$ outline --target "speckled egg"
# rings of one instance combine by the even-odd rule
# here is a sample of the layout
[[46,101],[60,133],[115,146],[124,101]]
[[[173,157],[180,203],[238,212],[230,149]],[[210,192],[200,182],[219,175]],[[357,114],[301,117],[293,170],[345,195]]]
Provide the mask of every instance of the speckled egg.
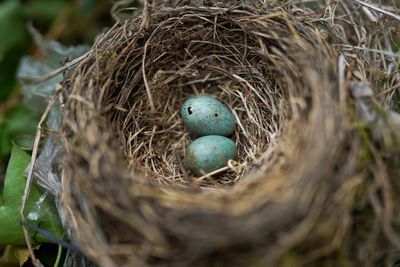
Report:
[[229,108],[219,101],[212,97],[208,96],[196,96],[190,98],[185,101],[181,109],[181,116],[186,126],[192,131],[199,136],[212,135],[216,135],[229,136],[235,131],[236,123],[233,115]]
[[199,138],[193,141],[188,147],[185,156],[185,164],[187,168],[197,175],[202,175],[213,171],[223,167],[227,165],[228,160],[235,159],[237,155],[237,151],[235,143],[230,139],[226,137],[222,136],[214,135],[207,135]]

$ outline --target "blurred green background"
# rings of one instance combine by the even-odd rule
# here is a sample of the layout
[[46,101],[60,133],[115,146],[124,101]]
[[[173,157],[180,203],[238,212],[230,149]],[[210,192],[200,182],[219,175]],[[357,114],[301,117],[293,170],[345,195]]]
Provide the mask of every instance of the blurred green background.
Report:
[[[21,92],[21,87],[17,79],[17,72],[23,57],[30,56],[31,61],[44,59],[45,55],[41,49],[35,43],[32,34],[28,29],[32,26],[47,39],[54,40],[66,46],[81,44],[90,45],[96,36],[106,27],[110,27],[113,23],[110,13],[113,2],[108,0],[0,0],[0,194],[2,191],[6,170],[13,144],[23,147],[29,147],[33,140],[40,113],[40,109],[36,112],[32,111],[32,103],[24,101]],[[26,258],[26,248],[0,246],[0,267],[33,266]],[[53,244],[44,244],[37,252],[44,266],[53,266],[58,248]],[[9,256],[10,252],[20,253],[20,257]],[[62,66],[62,59],[57,66]]]
[[23,103],[16,77],[16,73],[21,59],[25,55],[30,55],[37,60],[43,57],[40,49],[36,46],[27,25],[31,25],[36,29],[46,38],[58,41],[64,45],[87,44],[92,43],[96,35],[100,33],[104,27],[112,25],[112,20],[110,14],[112,4],[111,0],[15,0],[0,1],[0,185],[4,176],[6,164],[10,154],[11,144],[15,142],[23,142],[33,137],[39,114],[33,114]]

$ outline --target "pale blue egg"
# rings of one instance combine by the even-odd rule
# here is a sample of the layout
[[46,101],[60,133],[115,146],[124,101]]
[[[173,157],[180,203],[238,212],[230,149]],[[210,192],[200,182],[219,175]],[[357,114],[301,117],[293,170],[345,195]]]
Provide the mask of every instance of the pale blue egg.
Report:
[[185,156],[185,164],[187,168],[197,175],[202,175],[213,171],[223,167],[227,165],[228,160],[235,159],[237,155],[237,151],[235,143],[230,139],[226,137],[222,136],[214,135],[207,135],[199,138],[193,141],[188,147]]
[[197,96],[189,98],[185,101],[181,109],[181,116],[186,126],[192,131],[199,136],[212,135],[218,135],[229,136],[234,132],[236,125],[235,118],[229,108],[219,101],[209,96]]

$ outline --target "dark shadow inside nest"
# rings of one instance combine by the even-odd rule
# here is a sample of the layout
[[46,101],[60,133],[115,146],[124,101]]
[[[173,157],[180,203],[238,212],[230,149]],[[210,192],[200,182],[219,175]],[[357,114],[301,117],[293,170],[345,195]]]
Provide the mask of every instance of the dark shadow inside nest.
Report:
[[[261,156],[275,141],[279,133],[284,110],[281,89],[264,58],[260,57],[256,42],[244,31],[231,25],[228,31],[223,22],[215,29],[198,19],[187,23],[178,23],[172,20],[155,29],[142,48],[128,54],[124,61],[130,63],[121,67],[120,73],[126,75],[120,78],[122,86],[114,97],[115,107],[110,113],[115,128],[120,134],[120,140],[124,149],[127,163],[132,171],[153,178],[159,183],[185,186],[218,187],[232,185],[255,168],[252,168],[262,162]],[[237,122],[236,132],[230,137],[236,142],[238,149],[238,159],[229,163],[226,170],[211,176],[195,177],[184,168],[183,161],[186,147],[196,138],[183,124],[179,114],[181,106],[185,99],[194,95],[210,95],[223,102],[232,110]],[[143,58],[137,55],[143,52]]]

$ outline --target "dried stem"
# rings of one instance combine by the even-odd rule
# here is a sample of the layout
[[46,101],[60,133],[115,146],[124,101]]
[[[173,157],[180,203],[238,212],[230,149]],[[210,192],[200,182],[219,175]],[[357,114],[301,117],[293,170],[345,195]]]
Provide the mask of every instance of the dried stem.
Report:
[[37,267],[44,267],[36,257],[33,250],[30,238],[29,231],[24,213],[25,208],[30,191],[33,179],[33,170],[35,165],[36,159],[38,152],[39,143],[41,138],[41,133],[42,129],[41,127],[47,116],[58,94],[61,92],[59,87],[55,92],[48,104],[38,123],[34,141],[33,148],[30,165],[28,171],[27,179],[21,205],[19,210],[21,218],[24,235],[28,249],[30,253],[33,264]]

